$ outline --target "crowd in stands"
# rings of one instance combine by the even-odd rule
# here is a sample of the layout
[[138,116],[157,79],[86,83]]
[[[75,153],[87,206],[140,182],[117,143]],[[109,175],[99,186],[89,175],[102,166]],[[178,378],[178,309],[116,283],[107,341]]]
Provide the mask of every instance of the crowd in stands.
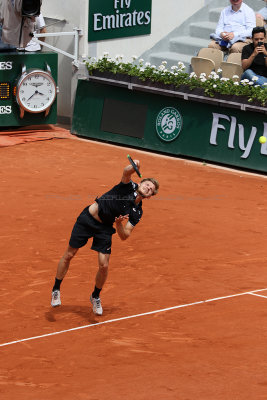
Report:
[[[247,79],[255,84],[267,88],[267,46],[266,41],[267,7],[267,0],[265,0],[265,6],[256,12],[242,1],[244,0],[229,0],[230,4],[222,10],[215,32],[210,35],[211,40],[207,48],[222,51],[225,57],[232,54],[236,53],[241,55],[240,60],[241,71],[242,71],[241,79]],[[34,30],[42,33],[46,33],[45,22],[41,13],[39,16],[31,17],[34,25]],[[12,49],[16,50],[17,46],[12,46],[12,43],[6,41],[6,44],[1,43],[1,20],[3,23],[3,15],[1,18],[1,11],[4,7],[0,7],[0,49]],[[23,49],[26,51],[39,51],[42,47],[31,39],[28,44],[26,41]],[[13,4],[12,0],[4,0],[9,7]],[[4,3],[0,0],[0,6]],[[192,61],[196,61],[194,56]],[[194,68],[193,63],[191,62],[192,67]]]
[[265,26],[267,21],[267,0],[265,0],[265,6],[256,13],[241,0],[230,0],[230,5],[224,8],[221,13],[215,32],[210,35],[211,41],[208,47],[214,49],[223,51],[226,56],[232,53],[241,53],[241,65],[243,69],[243,73],[240,79],[247,79],[255,84],[263,87],[267,86],[267,55],[266,32]]

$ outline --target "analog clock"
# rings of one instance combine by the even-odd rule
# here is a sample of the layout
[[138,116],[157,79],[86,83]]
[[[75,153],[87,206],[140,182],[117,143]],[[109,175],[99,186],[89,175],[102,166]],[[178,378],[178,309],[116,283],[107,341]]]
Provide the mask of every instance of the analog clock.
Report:
[[47,64],[47,70],[35,69],[26,70],[26,66],[23,66],[22,73],[19,79],[17,84],[16,99],[19,105],[20,109],[20,117],[23,118],[25,111],[31,113],[38,113],[45,112],[45,116],[47,116],[50,110],[51,106],[55,100],[57,92],[56,84],[51,74],[51,70]]

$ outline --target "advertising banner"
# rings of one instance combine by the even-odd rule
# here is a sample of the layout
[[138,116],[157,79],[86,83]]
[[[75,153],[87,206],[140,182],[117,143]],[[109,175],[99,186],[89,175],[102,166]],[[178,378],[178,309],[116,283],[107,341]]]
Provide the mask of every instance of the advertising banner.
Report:
[[[79,135],[151,150],[173,155],[184,156],[249,169],[267,172],[267,140],[264,144],[259,143],[259,136],[267,136],[267,119],[265,114],[210,104],[197,102],[178,98],[132,90],[120,87],[86,81],[79,81],[75,105],[72,131]],[[119,105],[116,113],[114,108],[110,114],[108,109],[110,103]],[[123,110],[132,109],[131,121]],[[132,120],[140,120],[142,114],[142,124],[133,124]],[[109,119],[103,120],[104,115],[109,115]],[[128,133],[130,126],[132,130]]]
[[[17,52],[4,52],[0,54],[0,126],[24,126],[29,125],[52,124],[57,122],[57,101],[55,95],[56,87],[51,84],[57,82],[57,63],[58,57],[56,53],[44,52],[37,53]],[[20,98],[21,103],[17,102]]]
[[147,35],[151,33],[151,8],[152,0],[90,0],[89,7],[88,42],[141,35]]

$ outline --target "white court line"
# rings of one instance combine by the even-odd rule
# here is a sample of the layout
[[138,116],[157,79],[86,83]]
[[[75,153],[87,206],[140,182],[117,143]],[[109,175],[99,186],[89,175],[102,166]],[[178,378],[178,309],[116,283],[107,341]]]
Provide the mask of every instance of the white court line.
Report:
[[41,335],[22,339],[1,344],[0,343],[0,347],[2,347],[10,345],[24,342],[48,337],[70,332],[88,328],[106,324],[140,317],[168,311],[177,309],[206,303],[225,299],[232,298],[249,294],[254,294],[255,292],[259,292],[267,290],[267,288],[263,288],[265,289],[260,289],[252,291],[246,292],[220,297],[205,300],[192,303],[189,303],[171,307],[144,313],[122,317],[92,324],[82,326],[68,329],[51,333]]
[[254,292],[251,292],[247,294],[253,295],[259,297],[266,298],[267,300],[267,296],[265,296],[253,293]]

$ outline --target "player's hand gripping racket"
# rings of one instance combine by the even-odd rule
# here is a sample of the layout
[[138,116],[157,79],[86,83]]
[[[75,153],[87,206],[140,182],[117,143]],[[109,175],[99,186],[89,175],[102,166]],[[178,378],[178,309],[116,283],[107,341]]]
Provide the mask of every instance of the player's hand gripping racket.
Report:
[[133,160],[128,153],[127,157],[135,171],[140,178],[142,177],[142,176],[137,166]]

